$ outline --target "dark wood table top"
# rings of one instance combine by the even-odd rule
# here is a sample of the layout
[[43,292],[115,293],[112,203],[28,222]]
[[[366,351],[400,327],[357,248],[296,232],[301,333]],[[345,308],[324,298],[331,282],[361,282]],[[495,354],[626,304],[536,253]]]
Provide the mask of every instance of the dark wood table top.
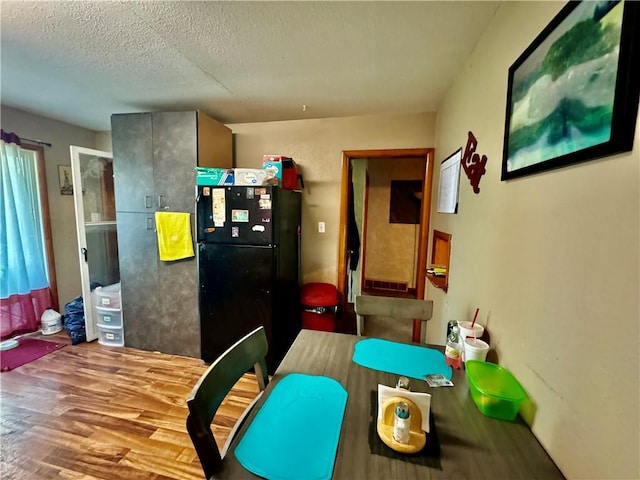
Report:
[[432,393],[431,407],[440,444],[440,456],[441,470],[371,453],[368,439],[371,417],[371,393],[380,384],[395,386],[399,376],[365,368],[351,361],[355,343],[363,338],[352,335],[303,330],[299,335],[276,372],[266,391],[238,433],[225,458],[223,469],[216,478],[257,478],[240,465],[233,454],[234,449],[246,429],[271,390],[283,376],[295,372],[328,376],[340,382],[349,393],[333,474],[334,479],[429,479],[447,478],[496,479],[565,478],[539,443],[529,428],[519,417],[512,423],[483,416],[471,399],[465,371],[455,369],[453,377],[454,387],[431,388],[423,381],[410,378],[410,390]]

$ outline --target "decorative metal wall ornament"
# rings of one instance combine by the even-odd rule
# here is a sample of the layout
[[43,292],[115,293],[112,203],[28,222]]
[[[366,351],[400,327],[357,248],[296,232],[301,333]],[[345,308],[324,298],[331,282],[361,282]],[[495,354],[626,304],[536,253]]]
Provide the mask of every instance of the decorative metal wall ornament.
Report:
[[474,193],[478,194],[480,191],[479,185],[481,177],[486,173],[486,168],[487,158],[485,154],[481,156],[476,152],[477,144],[477,140],[473,133],[469,130],[468,135],[468,139],[463,157],[461,161],[462,166],[473,188]]

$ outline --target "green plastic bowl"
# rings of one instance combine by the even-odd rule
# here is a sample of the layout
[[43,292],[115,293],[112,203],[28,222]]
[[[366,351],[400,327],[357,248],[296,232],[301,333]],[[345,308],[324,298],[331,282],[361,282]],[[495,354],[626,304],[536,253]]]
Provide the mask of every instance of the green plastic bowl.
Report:
[[525,391],[513,375],[507,369],[492,363],[470,360],[465,363],[466,374],[469,380],[471,396],[480,412],[489,417],[513,422],[518,413],[520,405],[527,397]]

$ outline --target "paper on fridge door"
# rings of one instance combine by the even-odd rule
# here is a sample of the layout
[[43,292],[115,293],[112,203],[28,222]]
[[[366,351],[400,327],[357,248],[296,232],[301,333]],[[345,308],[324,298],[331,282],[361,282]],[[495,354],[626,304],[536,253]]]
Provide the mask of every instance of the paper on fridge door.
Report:
[[212,213],[213,217],[214,227],[223,227],[226,220],[226,202],[225,197],[226,189],[217,188],[212,190],[211,200],[212,202]]

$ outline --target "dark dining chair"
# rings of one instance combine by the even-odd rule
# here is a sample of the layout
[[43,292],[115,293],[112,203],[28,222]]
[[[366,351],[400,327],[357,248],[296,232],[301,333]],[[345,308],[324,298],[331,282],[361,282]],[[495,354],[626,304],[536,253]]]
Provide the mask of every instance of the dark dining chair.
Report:
[[[211,478],[221,465],[229,445],[245,417],[259,398],[269,382],[265,357],[268,350],[268,343],[264,328],[261,326],[239,340],[215,360],[198,381],[186,399],[189,412],[186,422],[187,429],[207,479]],[[212,420],[225,397],[236,383],[251,367],[255,367],[255,372],[260,391],[258,396],[239,418],[231,432],[222,450],[218,449],[211,427]]]

